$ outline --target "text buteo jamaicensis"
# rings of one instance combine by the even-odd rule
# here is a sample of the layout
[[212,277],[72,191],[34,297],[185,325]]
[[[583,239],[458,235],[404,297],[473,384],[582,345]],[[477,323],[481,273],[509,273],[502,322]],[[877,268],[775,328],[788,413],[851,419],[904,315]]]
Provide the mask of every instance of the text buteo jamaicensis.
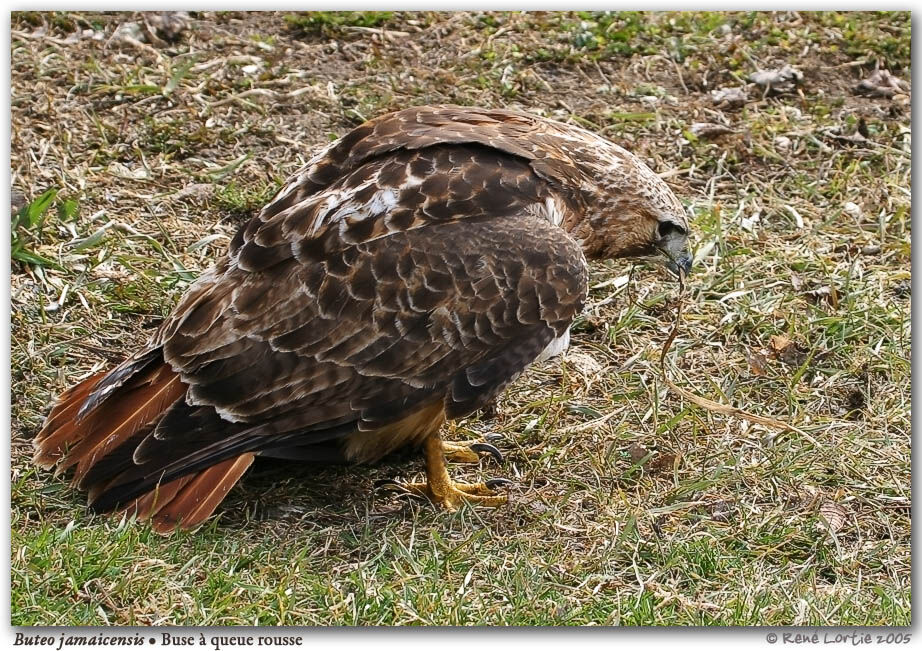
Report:
[[62,394],[35,441],[35,461],[43,467],[74,468],[74,484],[87,490],[94,510],[132,509],[160,530],[194,526],[206,519],[258,454],[319,462],[372,462],[400,447],[424,446],[428,483],[411,487],[450,509],[464,499],[494,505],[503,499],[484,484],[455,485],[446,473],[439,427],[445,420],[465,416],[491,400],[539,356],[561,351],[587,295],[587,258],[658,257],[674,270],[689,265],[685,211],[665,183],[629,152],[581,128],[513,111],[444,106],[411,108],[364,123],[317,154],[233,240],[226,255],[192,285],[146,347],[109,372],[93,376]]

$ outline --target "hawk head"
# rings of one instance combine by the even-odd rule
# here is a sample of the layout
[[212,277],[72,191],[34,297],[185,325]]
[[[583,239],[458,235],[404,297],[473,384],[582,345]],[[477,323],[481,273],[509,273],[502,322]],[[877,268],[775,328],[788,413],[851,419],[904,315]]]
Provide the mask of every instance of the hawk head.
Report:
[[669,270],[677,276],[681,273],[687,275],[691,272],[693,257],[688,248],[688,228],[683,216],[680,224],[670,216],[658,222],[654,245],[658,255],[654,256],[662,261]]
[[636,156],[617,145],[588,131],[566,124],[567,132],[562,140],[567,153],[581,171],[582,210],[580,215],[564,225],[583,246],[587,258],[625,258],[644,259],[661,263],[674,274],[689,273],[693,259],[688,246],[689,227],[684,207],[666,183]]
[[639,259],[661,264],[677,276],[690,273],[693,258],[689,250],[689,228],[685,209],[666,183],[637,158],[632,155],[629,164],[621,169],[621,175],[633,177],[634,181],[627,187],[615,187],[610,184],[605,186],[605,194],[599,197],[599,211],[590,218],[594,223],[600,242],[602,256],[608,258],[626,258]]

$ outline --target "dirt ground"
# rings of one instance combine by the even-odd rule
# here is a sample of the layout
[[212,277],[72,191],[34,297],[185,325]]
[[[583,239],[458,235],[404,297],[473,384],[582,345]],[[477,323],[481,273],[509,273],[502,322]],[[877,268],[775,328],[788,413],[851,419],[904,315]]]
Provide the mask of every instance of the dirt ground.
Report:
[[[911,211],[910,18],[904,13],[373,12],[136,14],[15,12],[11,18],[12,204],[11,318],[12,458],[12,624],[535,624],[906,625],[910,624],[910,255]],[[420,476],[421,459],[397,458],[375,468],[308,469],[277,463],[258,463],[203,530],[163,538],[139,524],[89,514],[79,493],[29,463],[32,436],[57,393],[142,344],[192,280],[225,250],[231,236],[316,149],[369,118],[410,105],[440,103],[519,108],[589,128],[632,150],[668,181],[692,215],[696,261],[669,367],[675,382],[713,400],[792,423],[798,431],[782,431],[694,406],[664,386],[657,361],[676,314],[677,287],[663,272],[618,262],[594,266],[590,299],[566,358],[532,367],[494,408],[454,426],[451,437],[504,436],[507,461],[454,469],[459,477],[504,476],[517,481],[508,507],[447,513],[372,488],[377,478]]]

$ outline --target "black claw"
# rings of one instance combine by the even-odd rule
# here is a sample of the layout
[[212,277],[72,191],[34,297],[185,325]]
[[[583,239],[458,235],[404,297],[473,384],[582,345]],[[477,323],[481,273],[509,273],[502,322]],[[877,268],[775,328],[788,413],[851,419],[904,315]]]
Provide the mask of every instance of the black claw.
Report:
[[484,482],[484,485],[489,489],[494,489],[498,488],[514,486],[516,482],[503,478],[492,478]]
[[488,443],[482,442],[470,444],[469,449],[477,453],[484,452],[489,453],[498,463],[502,463],[504,459],[502,453],[494,446]]
[[492,432],[487,434],[483,437],[485,441],[495,444],[501,444],[506,442],[506,438],[504,435]]
[[391,479],[380,479],[375,481],[373,485],[375,490],[380,489],[405,490],[405,487],[398,481]]

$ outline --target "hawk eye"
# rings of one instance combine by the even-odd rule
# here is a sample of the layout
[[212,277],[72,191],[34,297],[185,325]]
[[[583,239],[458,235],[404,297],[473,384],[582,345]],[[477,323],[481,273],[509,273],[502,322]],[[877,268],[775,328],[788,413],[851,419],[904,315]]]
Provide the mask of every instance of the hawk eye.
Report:
[[685,229],[675,223],[667,221],[659,222],[658,229],[658,234],[661,239],[665,239],[673,233],[675,233],[680,236],[684,236],[686,233]]

